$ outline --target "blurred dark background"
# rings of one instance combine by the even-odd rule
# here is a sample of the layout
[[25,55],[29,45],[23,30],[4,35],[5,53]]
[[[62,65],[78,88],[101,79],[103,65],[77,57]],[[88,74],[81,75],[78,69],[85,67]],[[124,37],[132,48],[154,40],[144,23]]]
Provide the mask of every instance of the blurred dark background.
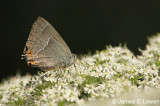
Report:
[[0,35],[1,39],[0,45],[1,53],[0,57],[1,62],[0,79],[1,80],[10,76],[14,76],[19,71],[23,76],[27,73],[35,74],[39,69],[30,67],[29,68],[24,60],[21,60],[21,56],[32,25],[38,16],[42,16],[52,24],[57,30],[61,35],[68,45],[73,53],[80,54],[84,54],[90,51],[93,53],[97,50],[105,49],[106,45],[118,46],[121,42],[123,45],[126,41],[128,47],[135,55],[140,54],[138,48],[146,49],[144,48],[147,43],[147,37],[160,32],[160,0],[150,0],[24,0],[26,1],[18,0],[3,0],[0,4],[0,8],[1,12],[0,16],[1,24]]

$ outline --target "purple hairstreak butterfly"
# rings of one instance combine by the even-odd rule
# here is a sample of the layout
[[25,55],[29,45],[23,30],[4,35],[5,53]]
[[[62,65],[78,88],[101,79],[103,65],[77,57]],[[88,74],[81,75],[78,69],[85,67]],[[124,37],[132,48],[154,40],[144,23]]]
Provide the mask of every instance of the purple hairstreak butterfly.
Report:
[[34,67],[38,67],[43,70],[51,70],[57,68],[64,68],[69,66],[73,64],[76,57],[74,54],[72,54],[69,48],[58,32],[57,32],[51,24],[43,18],[42,17],[38,17],[36,21],[34,23],[31,30],[23,52],[22,59],[25,59],[29,65],[33,66]]

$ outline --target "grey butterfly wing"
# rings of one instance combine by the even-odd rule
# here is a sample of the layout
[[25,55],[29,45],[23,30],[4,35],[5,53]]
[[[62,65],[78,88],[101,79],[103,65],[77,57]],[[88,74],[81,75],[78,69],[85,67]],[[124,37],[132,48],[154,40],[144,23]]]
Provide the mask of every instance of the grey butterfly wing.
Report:
[[26,43],[26,47],[24,50],[24,55],[29,63],[34,66],[34,65],[44,69],[47,68],[54,68],[59,66],[60,67],[64,67],[61,65],[65,65],[66,64],[62,64],[67,58],[69,62],[71,60],[69,59],[73,56],[72,55],[69,48],[65,42],[59,34],[53,27],[51,24],[41,17],[38,17],[38,18],[34,23],[32,27],[31,31],[29,35],[28,41]]

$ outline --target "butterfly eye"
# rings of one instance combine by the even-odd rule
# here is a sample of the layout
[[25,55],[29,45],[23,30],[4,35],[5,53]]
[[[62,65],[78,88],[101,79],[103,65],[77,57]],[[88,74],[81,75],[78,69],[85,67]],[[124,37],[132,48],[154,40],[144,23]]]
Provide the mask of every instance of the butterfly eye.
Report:
[[28,51],[28,54],[31,55],[32,55],[32,51]]

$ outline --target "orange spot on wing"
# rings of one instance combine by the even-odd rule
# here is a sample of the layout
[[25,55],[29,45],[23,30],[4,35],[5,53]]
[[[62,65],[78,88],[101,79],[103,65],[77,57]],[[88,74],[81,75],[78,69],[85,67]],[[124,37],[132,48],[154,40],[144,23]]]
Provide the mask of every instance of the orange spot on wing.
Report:
[[32,51],[28,51],[28,55],[32,55]]
[[32,61],[30,61],[29,64],[36,64]]
[[29,64],[34,65],[38,65],[40,64],[33,62],[35,61],[30,61]]

